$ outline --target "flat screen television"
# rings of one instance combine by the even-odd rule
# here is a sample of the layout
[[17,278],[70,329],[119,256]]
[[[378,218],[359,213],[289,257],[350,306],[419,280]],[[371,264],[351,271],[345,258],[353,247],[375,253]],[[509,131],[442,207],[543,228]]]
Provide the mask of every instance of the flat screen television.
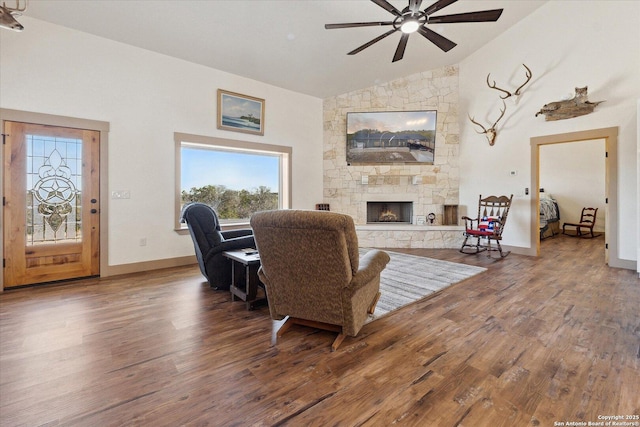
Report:
[[347,164],[409,163],[433,164],[434,162],[437,110],[425,110],[423,111],[367,112],[348,112],[346,120],[347,128],[347,146],[346,155]]

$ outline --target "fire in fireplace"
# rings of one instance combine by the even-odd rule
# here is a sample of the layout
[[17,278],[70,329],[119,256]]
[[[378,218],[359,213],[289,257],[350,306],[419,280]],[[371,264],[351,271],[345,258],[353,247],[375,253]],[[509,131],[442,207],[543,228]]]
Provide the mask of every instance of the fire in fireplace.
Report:
[[413,202],[367,202],[367,223],[404,223],[411,224]]

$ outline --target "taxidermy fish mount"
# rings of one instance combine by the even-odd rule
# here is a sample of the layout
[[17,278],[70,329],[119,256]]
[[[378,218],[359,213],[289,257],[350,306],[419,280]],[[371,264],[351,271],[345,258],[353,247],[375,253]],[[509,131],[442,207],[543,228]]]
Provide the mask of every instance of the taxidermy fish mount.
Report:
[[545,114],[545,121],[559,120],[572,118],[592,113],[597,105],[605,101],[591,102],[587,100],[587,88],[586,86],[582,88],[575,88],[575,97],[569,100],[553,102],[544,105],[539,112],[535,114],[536,118],[540,114]]

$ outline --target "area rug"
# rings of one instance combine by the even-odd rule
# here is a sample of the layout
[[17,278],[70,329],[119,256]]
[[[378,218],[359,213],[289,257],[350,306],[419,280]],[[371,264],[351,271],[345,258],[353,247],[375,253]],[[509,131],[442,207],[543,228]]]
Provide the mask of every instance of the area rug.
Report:
[[[423,298],[438,291],[487,270],[485,268],[389,251],[385,251],[390,255],[390,261],[382,272],[380,288],[381,296],[377,304],[374,314],[370,317],[369,321],[376,319],[392,311]],[[372,249],[366,248],[360,248],[360,257]]]

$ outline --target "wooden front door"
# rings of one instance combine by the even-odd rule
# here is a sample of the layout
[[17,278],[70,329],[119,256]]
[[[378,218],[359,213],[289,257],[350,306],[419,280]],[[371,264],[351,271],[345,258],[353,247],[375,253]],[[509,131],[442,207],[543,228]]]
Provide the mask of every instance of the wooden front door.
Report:
[[3,133],[5,139],[4,150],[3,181],[4,287],[10,287],[97,275],[99,274],[99,132],[87,130],[5,121]]

